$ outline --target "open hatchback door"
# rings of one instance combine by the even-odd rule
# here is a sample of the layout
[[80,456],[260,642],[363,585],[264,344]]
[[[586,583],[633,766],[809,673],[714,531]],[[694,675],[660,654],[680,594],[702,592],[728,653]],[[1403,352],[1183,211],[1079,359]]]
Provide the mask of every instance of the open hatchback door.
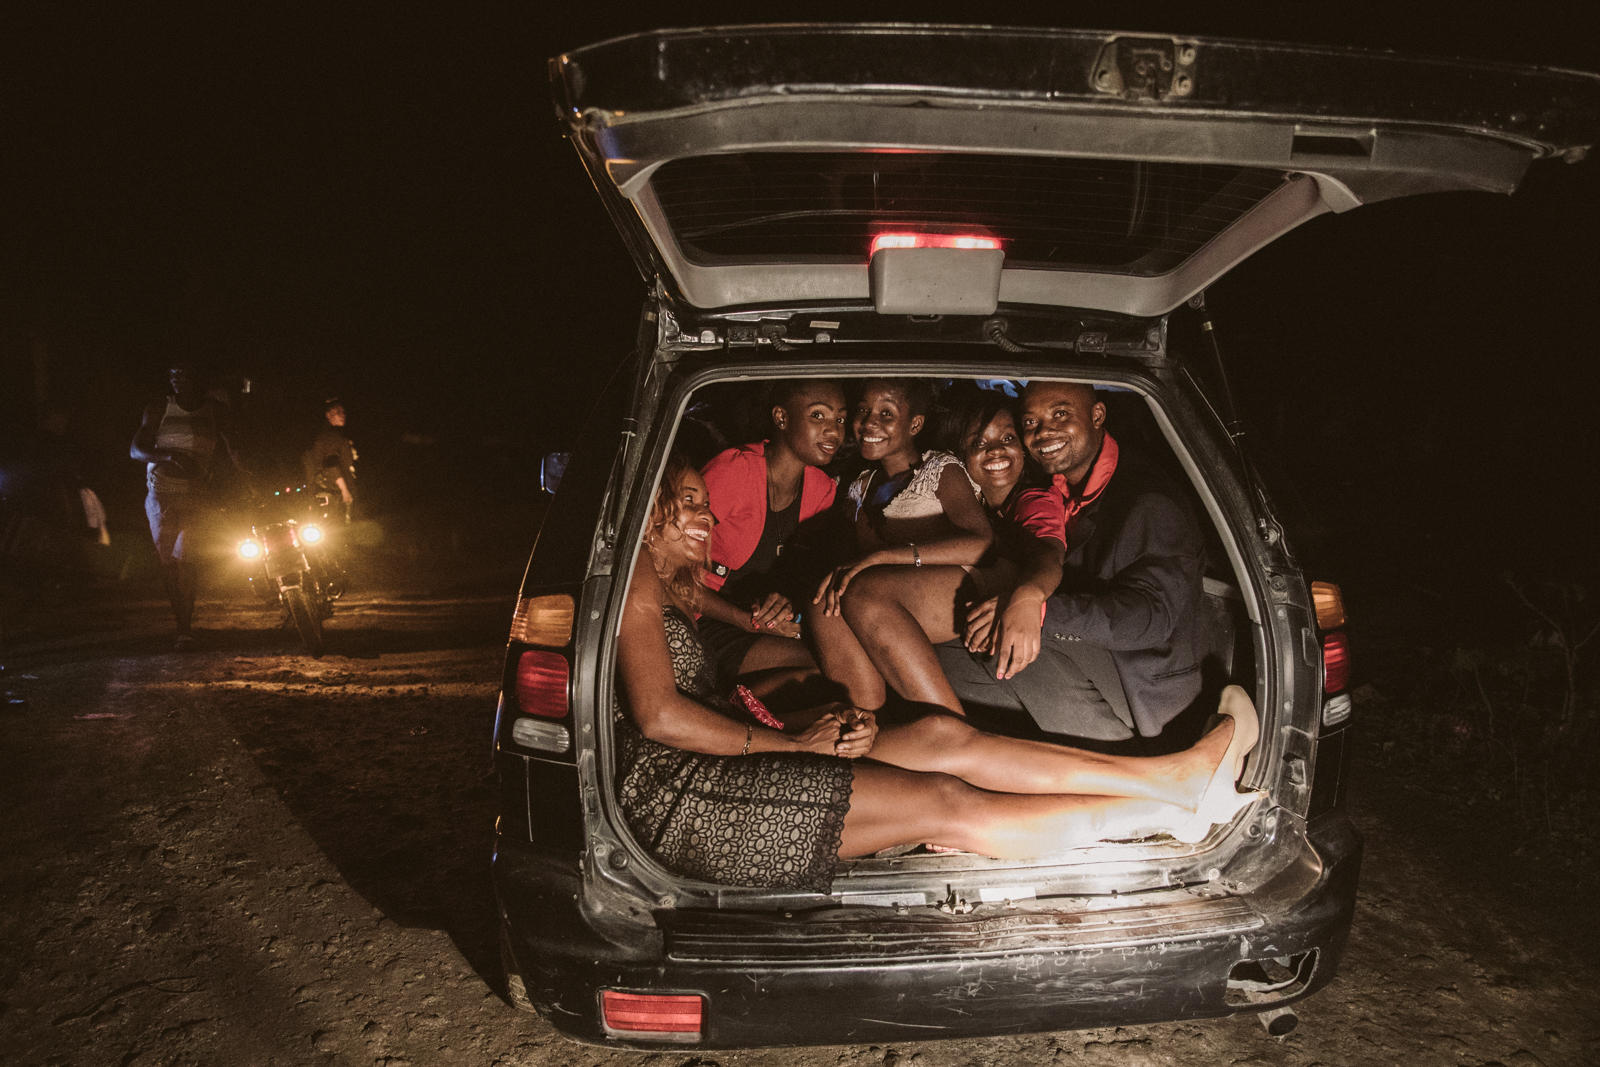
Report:
[[1600,79],[1591,74],[1279,44],[1081,31],[935,27],[801,25],[670,31],[627,37],[567,53],[551,61],[561,117],[647,278],[659,276],[675,299],[701,309],[875,299],[882,310],[907,302],[868,270],[875,237],[899,231],[987,235],[998,240],[997,268],[929,298],[980,314],[997,304],[1063,306],[1151,317],[1168,313],[1264,244],[1312,217],[1398,196],[1454,189],[1512,193],[1531,161],[1551,155],[1580,160],[1595,139]]

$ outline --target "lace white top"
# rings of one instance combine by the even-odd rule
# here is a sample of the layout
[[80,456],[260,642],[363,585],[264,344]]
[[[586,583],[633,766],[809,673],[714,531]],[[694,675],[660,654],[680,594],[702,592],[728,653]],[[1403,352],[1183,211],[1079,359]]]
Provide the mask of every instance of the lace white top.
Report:
[[[961,472],[976,496],[980,491],[967,475],[964,467],[955,455],[941,450],[930,450],[924,453],[910,480],[885,506],[882,512],[885,519],[915,519],[939,516],[944,510],[937,493],[944,469],[954,463]],[[859,474],[848,490],[848,497],[858,514],[864,505],[877,469],[873,468]]]

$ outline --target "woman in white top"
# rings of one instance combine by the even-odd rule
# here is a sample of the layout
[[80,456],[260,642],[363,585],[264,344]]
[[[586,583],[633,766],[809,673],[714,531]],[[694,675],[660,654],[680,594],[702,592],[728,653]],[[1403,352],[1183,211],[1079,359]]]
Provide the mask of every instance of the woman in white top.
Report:
[[[964,714],[939,665],[929,639],[928,623],[944,619],[951,638],[959,631],[955,615],[958,590],[993,542],[994,534],[973,483],[960,459],[945,451],[920,452],[914,439],[925,423],[931,398],[927,383],[913,379],[876,379],[865,382],[851,424],[863,458],[871,464],[849,487],[846,504],[854,527],[856,558],[834,569],[822,582],[813,601],[818,608],[810,626],[824,674],[846,688],[852,705],[870,710],[882,707],[887,695],[886,682],[906,698]],[[870,633],[852,623],[864,620],[863,606],[875,605]]]

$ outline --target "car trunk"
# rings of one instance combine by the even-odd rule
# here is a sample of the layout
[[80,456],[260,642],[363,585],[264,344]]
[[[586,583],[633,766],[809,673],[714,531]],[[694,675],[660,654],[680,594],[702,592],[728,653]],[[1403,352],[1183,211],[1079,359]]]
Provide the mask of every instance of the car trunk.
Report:
[[[627,854],[625,867],[595,865],[596,876],[653,901],[671,901],[674,911],[726,911],[742,929],[743,915],[826,906],[851,908],[849,922],[871,925],[888,915],[923,912],[955,916],[1026,908],[1055,918],[1105,906],[1162,906],[1207,898],[1221,881],[1233,886],[1261,885],[1296,860],[1292,843],[1270,854],[1244,847],[1264,840],[1297,841],[1311,792],[1290,770],[1314,758],[1309,739],[1315,733],[1315,682],[1301,667],[1299,677],[1258,669],[1288,646],[1299,652],[1299,630],[1271,612],[1266,562],[1278,576],[1297,574],[1282,545],[1263,553],[1252,528],[1251,493],[1217,426],[1200,420],[1195,390],[1152,337],[1160,323],[1111,317],[1037,316],[1017,326],[1041,351],[1001,357],[975,333],[906,355],[905,345],[842,340],[786,353],[780,365],[753,342],[746,355],[727,349],[726,337],[744,327],[740,316],[698,316],[687,312],[670,317],[682,340],[659,349],[653,368],[642,375],[643,409],[661,411],[659,421],[639,423],[629,507],[618,519],[618,545],[635,545],[666,452],[678,448],[703,463],[716,442],[739,438],[740,428],[717,413],[739,410],[773,378],[821,375],[848,382],[859,376],[912,371],[931,379],[1023,379],[1042,375],[1087,379],[1114,390],[1110,400],[1129,442],[1167,449],[1166,463],[1194,489],[1194,507],[1207,531],[1211,562],[1204,585],[1209,639],[1207,691],[1215,695],[1226,681],[1242,684],[1268,709],[1295,687],[1301,712],[1277,719],[1287,743],[1262,746],[1247,781],[1275,789],[1274,803],[1195,846],[1165,837],[1098,844],[1024,862],[921,849],[842,862],[828,902],[802,893],[699,883],[659,868],[613,815],[601,833],[606,855]],[[853,323],[882,321],[870,308],[834,308],[827,320],[846,339]],[[922,932],[940,942],[948,935],[973,936],[974,927],[931,927]],[[1100,351],[1090,363],[1076,351],[1088,326]],[[619,573],[626,573],[633,554],[624,552]],[[1046,335],[1059,347],[1044,353]]]

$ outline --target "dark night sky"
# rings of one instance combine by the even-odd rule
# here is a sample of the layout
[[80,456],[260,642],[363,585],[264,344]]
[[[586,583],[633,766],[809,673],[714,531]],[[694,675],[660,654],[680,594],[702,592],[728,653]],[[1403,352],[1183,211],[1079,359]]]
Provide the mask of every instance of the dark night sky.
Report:
[[[718,4],[688,8],[531,5],[504,9],[322,5],[152,9],[148,15],[7,14],[3,115],[6,233],[0,276],[0,421],[31,422],[36,353],[47,354],[48,391],[69,397],[85,440],[105,458],[105,476],[137,483],[137,472],[122,460],[140,401],[162,391],[161,370],[175,353],[211,360],[222,371],[255,378],[268,402],[312,412],[324,391],[342,392],[376,462],[404,429],[539,449],[564,435],[582,405],[573,397],[631,338],[642,287],[550,116],[543,59],[558,50],[654,25],[840,17],[958,21],[971,17],[959,5]],[[1507,495],[1562,496],[1538,521],[1593,541],[1595,506],[1560,485],[1594,456],[1596,437],[1585,394],[1594,344],[1585,314],[1597,275],[1599,164],[1539,166],[1518,197],[1454,196],[1392,203],[1313,223],[1252,260],[1211,292],[1248,412],[1302,480],[1336,470],[1360,482],[1420,448],[1419,475],[1443,473],[1458,493],[1459,516],[1503,511]],[[1394,23],[1395,4],[1359,8],[1282,4],[1207,13],[1197,5],[1077,5],[1028,10],[1002,20],[1317,41],[1570,66],[1598,65],[1565,5],[1518,5],[1522,24],[1507,25],[1501,5],[1436,6]]]

